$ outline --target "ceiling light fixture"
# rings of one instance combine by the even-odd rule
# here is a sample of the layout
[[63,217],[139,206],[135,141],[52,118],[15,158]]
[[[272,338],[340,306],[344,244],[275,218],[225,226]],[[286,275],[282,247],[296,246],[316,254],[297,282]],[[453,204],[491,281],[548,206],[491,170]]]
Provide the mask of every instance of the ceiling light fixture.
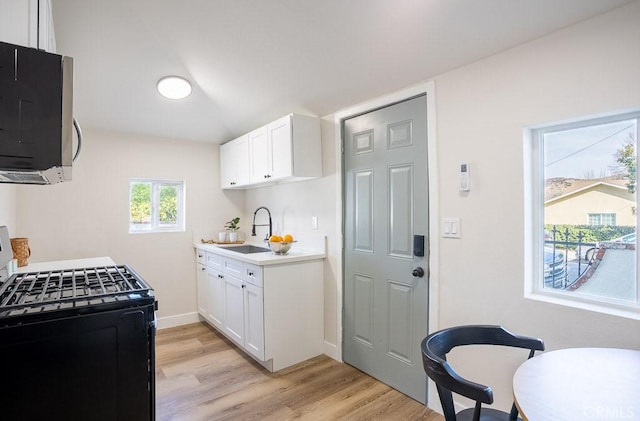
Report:
[[170,99],[184,99],[192,93],[192,87],[190,82],[184,78],[179,76],[167,76],[160,79],[157,84],[157,91],[163,96]]

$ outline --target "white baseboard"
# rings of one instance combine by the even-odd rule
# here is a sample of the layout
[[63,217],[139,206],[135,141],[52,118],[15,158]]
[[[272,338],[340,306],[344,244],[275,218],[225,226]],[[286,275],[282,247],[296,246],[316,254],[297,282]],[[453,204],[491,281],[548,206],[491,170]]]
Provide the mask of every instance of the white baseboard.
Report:
[[164,329],[192,323],[197,323],[201,321],[197,312],[191,312],[193,313],[188,313],[158,318],[158,325],[157,329]]
[[338,350],[336,345],[326,341],[325,340],[323,349],[323,353],[329,357],[340,362],[342,362],[338,357]]

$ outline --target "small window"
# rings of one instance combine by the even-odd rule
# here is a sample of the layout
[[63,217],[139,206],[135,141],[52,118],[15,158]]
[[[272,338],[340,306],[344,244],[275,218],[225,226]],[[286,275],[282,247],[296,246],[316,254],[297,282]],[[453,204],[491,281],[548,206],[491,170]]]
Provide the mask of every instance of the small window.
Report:
[[133,179],[130,183],[130,210],[129,233],[167,232],[178,231],[183,232],[185,228],[184,223],[184,182],[140,179]]
[[528,178],[532,184],[528,200],[532,204],[530,234],[533,246],[525,245],[532,261],[530,274],[526,274],[528,295],[552,297],[554,302],[587,303],[583,308],[592,308],[607,312],[613,309],[631,312],[640,317],[640,298],[636,243],[637,209],[636,182],[637,146],[640,112],[635,112],[548,126],[524,131],[530,143],[530,173]]
[[605,225],[614,226],[616,225],[616,213],[603,213],[599,214],[589,213],[588,218],[588,225],[599,226]]

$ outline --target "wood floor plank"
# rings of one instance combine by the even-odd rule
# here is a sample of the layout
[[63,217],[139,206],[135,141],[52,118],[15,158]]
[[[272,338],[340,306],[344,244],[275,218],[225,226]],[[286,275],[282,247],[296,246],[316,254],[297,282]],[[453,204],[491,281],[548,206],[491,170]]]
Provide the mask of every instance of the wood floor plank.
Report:
[[419,403],[352,367],[325,356],[317,357],[275,373],[270,373],[223,336],[204,322],[159,331],[156,340],[156,408],[158,421],[255,420],[279,421],[294,420],[317,421],[324,420],[403,420],[445,421],[443,417],[425,408]]

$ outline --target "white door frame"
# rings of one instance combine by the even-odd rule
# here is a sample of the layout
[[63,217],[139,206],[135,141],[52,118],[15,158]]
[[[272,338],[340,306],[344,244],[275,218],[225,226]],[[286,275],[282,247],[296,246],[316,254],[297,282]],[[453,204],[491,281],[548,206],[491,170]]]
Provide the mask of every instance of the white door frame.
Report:
[[[426,92],[427,108],[427,123],[428,145],[429,230],[428,242],[429,246],[429,299],[428,328],[429,332],[435,331],[439,325],[438,317],[439,291],[439,203],[436,128],[436,116],[435,81],[430,81],[425,83],[418,85],[341,110],[334,114],[334,124],[336,148],[336,189],[338,193],[336,207],[336,236],[339,240],[340,246],[337,256],[337,290],[336,305],[337,309],[336,330],[336,359],[342,362],[343,324],[343,259],[342,250],[344,246],[343,231],[343,207],[342,192],[343,186],[342,137],[342,122],[347,118],[411,98]],[[434,402],[438,394],[432,394],[433,388],[429,387],[428,402]]]

